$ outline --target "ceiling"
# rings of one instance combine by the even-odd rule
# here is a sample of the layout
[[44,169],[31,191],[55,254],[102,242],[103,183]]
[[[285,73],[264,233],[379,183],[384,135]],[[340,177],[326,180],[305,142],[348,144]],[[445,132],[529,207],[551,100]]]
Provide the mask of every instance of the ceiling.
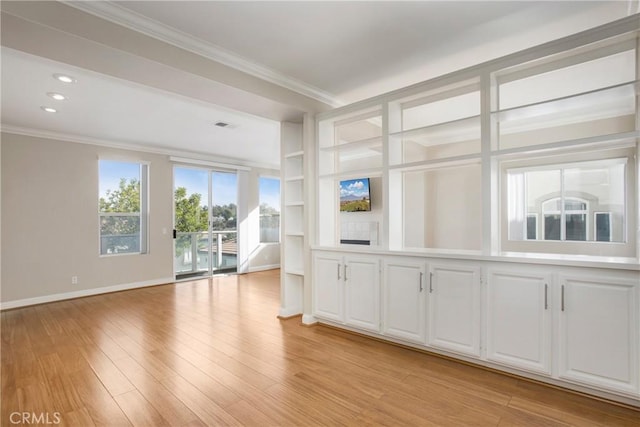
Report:
[[[355,99],[349,95],[360,87],[388,78],[405,70],[423,66],[447,55],[453,45],[457,49],[462,45],[467,49],[477,47],[495,40],[512,37],[530,27],[538,27],[612,2],[584,1],[536,1],[264,1],[186,1],[116,1],[114,5],[193,37],[317,88],[342,102],[351,102],[383,93],[374,89]],[[625,2],[619,2],[622,9],[626,8]]]
[[[78,136],[91,142],[104,143],[112,142],[123,147],[143,148],[150,145],[156,150],[176,150],[182,153],[213,153],[226,159],[247,158],[254,164],[266,166],[279,164],[279,122],[224,108],[168,92],[164,92],[132,82],[108,77],[101,74],[2,47],[2,121],[16,128],[45,130],[49,133]],[[68,74],[78,80],[72,84],[65,84],[52,77],[58,73]],[[62,93],[69,99],[56,102],[46,95],[51,92]],[[58,110],[56,114],[45,113],[40,106],[51,106]],[[215,126],[218,122],[227,123],[227,127]]]
[[[186,153],[242,163],[272,167],[279,166],[279,121],[294,118],[376,95],[617,19],[628,15],[634,2],[566,1],[518,1],[308,2],[178,1],[58,2],[3,2],[2,65],[2,129],[65,137],[78,140],[110,142],[126,146]],[[163,49],[171,55],[159,56],[147,41],[131,35],[136,34],[150,36],[182,51]],[[70,98],[56,103],[59,113],[45,114],[39,106],[54,103],[45,93],[59,90]],[[77,84],[64,86],[51,77],[52,73],[68,73],[77,78]],[[208,61],[195,69],[182,53],[186,51]],[[96,16],[113,25],[108,39],[106,28],[97,24]],[[213,125],[220,120],[233,125],[222,129]],[[39,31],[44,35],[29,37]]]

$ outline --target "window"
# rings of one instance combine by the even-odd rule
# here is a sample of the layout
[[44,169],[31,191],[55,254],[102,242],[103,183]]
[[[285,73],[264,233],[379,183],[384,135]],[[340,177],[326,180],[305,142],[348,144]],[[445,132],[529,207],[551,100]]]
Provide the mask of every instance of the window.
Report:
[[280,241],[280,182],[279,178],[260,177],[259,182],[260,223],[260,243],[276,243]]
[[[625,180],[626,158],[621,158],[527,168],[507,169],[509,240],[519,240],[625,242]],[[538,224],[537,217],[542,218],[542,224]]]
[[538,220],[537,214],[533,213],[535,214],[527,214],[527,240],[535,240],[538,238],[537,227],[537,218]]
[[594,222],[595,228],[594,233],[596,237],[596,241],[602,241],[606,242],[611,241],[612,237],[611,228],[611,212],[595,212],[594,215]]
[[135,253],[147,253],[147,247],[147,165],[139,163],[104,160],[99,160],[99,211],[100,233],[100,254],[105,255]]

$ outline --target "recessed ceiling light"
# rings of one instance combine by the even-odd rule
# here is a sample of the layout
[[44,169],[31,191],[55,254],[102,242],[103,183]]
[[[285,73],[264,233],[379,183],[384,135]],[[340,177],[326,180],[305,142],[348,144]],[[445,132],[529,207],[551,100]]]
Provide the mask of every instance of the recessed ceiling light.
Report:
[[64,83],[75,83],[76,81],[76,79],[68,75],[61,74],[57,74],[57,73],[53,75],[54,78]]
[[44,111],[48,113],[56,113],[57,111],[56,109],[51,107],[45,106],[41,106],[40,108]]
[[61,101],[67,99],[67,97],[59,93],[48,92],[47,95],[55,100]]
[[225,127],[229,127],[232,126],[228,123],[223,122],[219,121],[221,122],[217,122],[216,121],[215,126],[225,128]]

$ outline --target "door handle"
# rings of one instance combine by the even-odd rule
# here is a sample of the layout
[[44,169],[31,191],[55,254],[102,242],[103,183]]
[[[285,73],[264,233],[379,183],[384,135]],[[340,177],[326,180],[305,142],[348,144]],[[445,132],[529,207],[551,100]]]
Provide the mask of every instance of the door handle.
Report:
[[561,311],[565,311],[565,287],[563,284],[561,287]]
[[429,285],[429,293],[432,293],[433,291],[432,282],[433,276],[433,272],[430,272]]
[[423,272],[420,272],[419,287],[419,292],[422,292],[423,290]]
[[177,230],[175,229],[173,229],[173,239],[176,239],[177,237]]
[[549,284],[545,283],[544,294],[544,307],[546,311],[548,308],[548,285]]

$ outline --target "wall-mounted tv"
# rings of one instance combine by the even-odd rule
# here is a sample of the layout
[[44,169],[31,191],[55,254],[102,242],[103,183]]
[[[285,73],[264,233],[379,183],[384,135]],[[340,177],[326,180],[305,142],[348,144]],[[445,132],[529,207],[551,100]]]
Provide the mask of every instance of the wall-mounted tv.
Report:
[[371,211],[371,205],[369,185],[369,178],[362,178],[358,179],[346,180],[340,182],[340,212],[356,212]]

